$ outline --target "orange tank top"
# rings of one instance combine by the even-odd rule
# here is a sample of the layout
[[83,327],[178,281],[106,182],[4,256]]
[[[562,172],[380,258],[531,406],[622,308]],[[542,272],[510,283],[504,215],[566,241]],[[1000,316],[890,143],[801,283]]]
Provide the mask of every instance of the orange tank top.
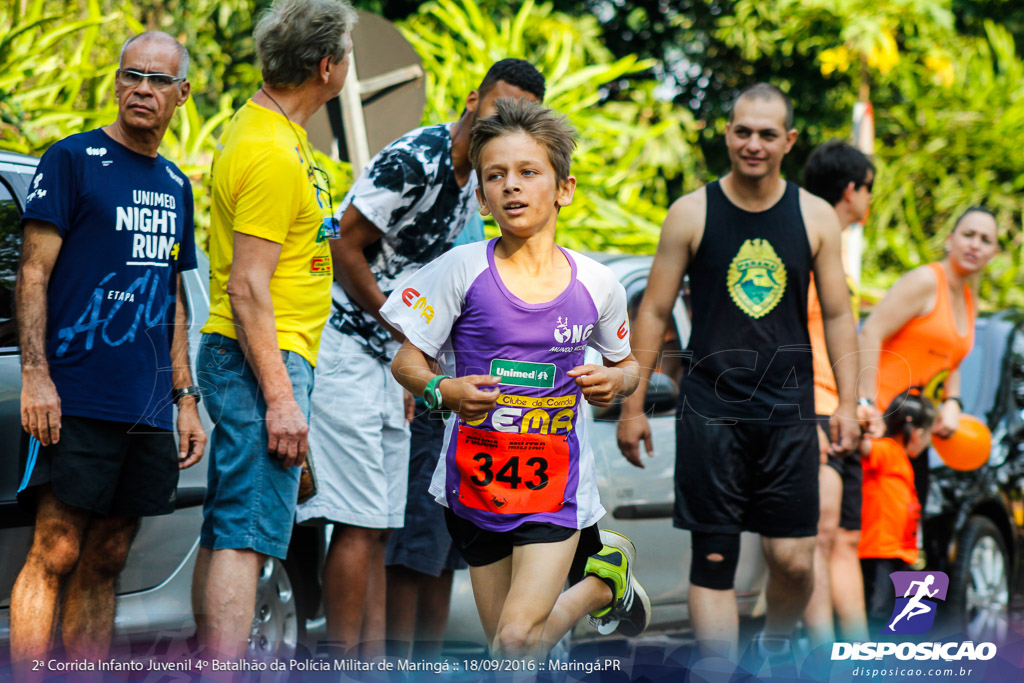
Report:
[[[839,404],[838,391],[827,350],[824,333],[823,314],[812,273],[808,296],[808,328],[813,360],[815,404],[815,412],[819,415],[832,415],[837,409]],[[855,281],[847,275],[847,283],[851,298],[851,305],[855,323],[858,319],[859,294]]]
[[937,403],[945,397],[945,382],[950,373],[958,367],[973,345],[975,313],[973,298],[968,286],[963,286],[967,315],[967,332],[963,336],[958,333],[953,314],[946,274],[940,263],[928,264],[936,276],[937,290],[934,306],[928,314],[912,319],[895,334],[883,342],[879,362],[877,404],[883,411],[892,399],[911,386],[924,386],[923,394]]

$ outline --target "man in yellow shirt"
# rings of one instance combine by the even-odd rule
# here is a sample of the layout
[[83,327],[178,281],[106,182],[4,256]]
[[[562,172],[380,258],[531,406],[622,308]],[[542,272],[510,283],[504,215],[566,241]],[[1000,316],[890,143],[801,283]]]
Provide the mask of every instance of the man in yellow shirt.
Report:
[[330,310],[331,262],[327,239],[333,235],[326,184],[319,177],[304,127],[312,115],[340,92],[347,73],[355,13],[346,0],[278,0],[256,26],[254,38],[265,83],[228,123],[214,158],[210,244],[211,306],[197,361],[198,374],[213,423],[207,497],[192,590],[198,637],[214,656],[235,658],[243,654],[251,627],[258,571],[266,555],[285,559],[292,529],[300,469],[307,453],[308,416],[319,337]]

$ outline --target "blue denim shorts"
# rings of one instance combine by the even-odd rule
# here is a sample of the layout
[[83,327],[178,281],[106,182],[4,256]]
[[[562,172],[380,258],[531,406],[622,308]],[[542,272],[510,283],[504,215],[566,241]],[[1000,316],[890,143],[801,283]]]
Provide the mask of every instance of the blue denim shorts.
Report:
[[[204,519],[200,539],[200,546],[212,549],[249,549],[282,559],[286,557],[295,515],[300,467],[283,468],[279,459],[268,452],[268,435],[265,423],[266,406],[255,377],[238,342],[221,334],[202,334],[197,361],[197,378],[213,425],[208,466],[208,487],[204,504]],[[290,377],[296,401],[308,420],[314,375],[313,368],[300,354],[292,351],[280,351]]]

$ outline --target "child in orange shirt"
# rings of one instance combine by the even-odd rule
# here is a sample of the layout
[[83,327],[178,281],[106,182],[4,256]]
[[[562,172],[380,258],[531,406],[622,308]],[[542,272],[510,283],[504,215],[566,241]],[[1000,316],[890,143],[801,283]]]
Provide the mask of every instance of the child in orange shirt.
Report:
[[864,577],[865,601],[869,623],[873,626],[888,620],[894,601],[893,585],[889,578],[891,572],[907,570],[918,558],[917,536],[920,508],[914,485],[914,476],[910,458],[915,458],[927,449],[936,412],[930,400],[922,396],[920,387],[912,387],[893,399],[885,416],[886,433],[884,438],[871,441],[862,459],[863,485],[862,533],[858,550]]

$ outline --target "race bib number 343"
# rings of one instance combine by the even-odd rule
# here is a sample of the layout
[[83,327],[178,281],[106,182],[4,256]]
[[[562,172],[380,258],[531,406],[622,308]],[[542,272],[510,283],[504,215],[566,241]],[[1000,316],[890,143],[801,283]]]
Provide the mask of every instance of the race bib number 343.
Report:
[[459,473],[459,501],[469,508],[502,514],[515,514],[553,512],[562,508],[568,479],[569,451],[566,435],[521,434],[487,431],[459,425],[456,460]]

